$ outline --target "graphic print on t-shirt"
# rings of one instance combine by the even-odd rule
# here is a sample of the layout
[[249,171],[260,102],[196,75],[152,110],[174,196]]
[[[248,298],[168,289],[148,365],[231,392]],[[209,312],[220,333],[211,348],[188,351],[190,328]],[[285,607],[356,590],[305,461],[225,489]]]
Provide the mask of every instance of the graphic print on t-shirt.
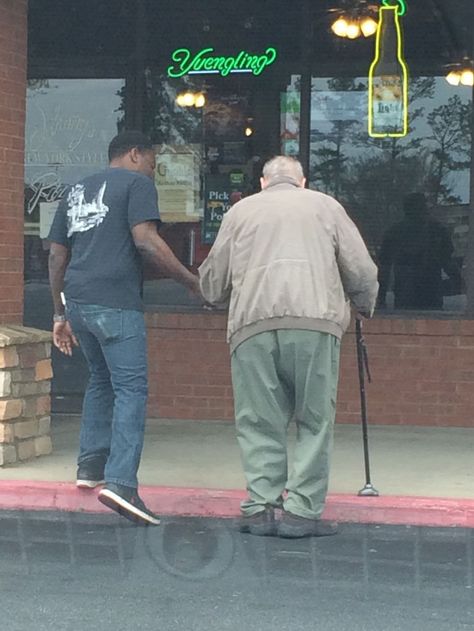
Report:
[[84,185],[80,184],[75,185],[71,190],[67,198],[68,204],[67,214],[68,220],[68,231],[67,236],[70,237],[75,233],[80,232],[85,232],[101,224],[109,211],[109,207],[103,203],[103,199],[106,188],[106,182],[104,182],[97,194],[90,203],[85,201],[85,189]]

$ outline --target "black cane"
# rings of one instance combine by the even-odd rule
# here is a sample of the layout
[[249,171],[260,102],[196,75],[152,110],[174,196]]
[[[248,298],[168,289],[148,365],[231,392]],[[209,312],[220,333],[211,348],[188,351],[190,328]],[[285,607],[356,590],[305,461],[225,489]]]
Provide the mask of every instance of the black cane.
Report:
[[356,340],[359,380],[360,388],[361,414],[363,437],[363,443],[366,481],[364,488],[358,492],[358,496],[378,496],[379,492],[374,488],[371,482],[370,467],[368,433],[367,408],[365,386],[365,374],[367,374],[368,382],[371,383],[371,377],[369,369],[367,348],[362,333],[362,322],[358,317],[356,320]]

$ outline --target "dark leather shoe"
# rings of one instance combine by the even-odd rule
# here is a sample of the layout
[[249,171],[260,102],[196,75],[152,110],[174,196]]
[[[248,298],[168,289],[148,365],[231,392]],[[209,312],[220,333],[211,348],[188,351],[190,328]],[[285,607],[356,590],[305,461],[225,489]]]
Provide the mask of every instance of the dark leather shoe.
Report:
[[335,535],[338,531],[338,526],[337,522],[305,518],[294,514],[287,511],[283,511],[281,519],[278,525],[278,529],[277,533],[279,537],[288,538],[318,537]]
[[275,520],[274,509],[271,507],[266,507],[264,510],[250,516],[242,516],[239,525],[240,532],[260,536],[275,536],[277,533],[277,524]]

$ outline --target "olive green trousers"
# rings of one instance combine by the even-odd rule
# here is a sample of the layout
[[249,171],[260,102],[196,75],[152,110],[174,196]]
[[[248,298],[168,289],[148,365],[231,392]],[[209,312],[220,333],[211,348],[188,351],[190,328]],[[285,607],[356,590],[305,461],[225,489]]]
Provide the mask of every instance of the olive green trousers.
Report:
[[[231,360],[237,434],[243,467],[247,482],[248,499],[241,504],[242,513],[249,516],[260,512],[265,505],[270,505],[307,518],[318,518],[323,511],[328,485],[328,479],[333,437],[339,367],[340,341],[333,335],[312,331],[283,329],[258,334],[241,343],[233,352]],[[291,419],[296,421],[296,443],[292,468],[288,471],[287,433]]]

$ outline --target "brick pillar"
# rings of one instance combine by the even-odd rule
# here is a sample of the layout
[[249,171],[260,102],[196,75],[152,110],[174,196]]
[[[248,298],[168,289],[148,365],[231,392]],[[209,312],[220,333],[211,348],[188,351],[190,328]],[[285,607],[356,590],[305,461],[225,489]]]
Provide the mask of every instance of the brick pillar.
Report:
[[52,447],[50,434],[51,414],[50,392],[52,373],[50,356],[51,348],[51,334],[46,332],[19,326],[0,326],[0,467],[51,453]]
[[23,267],[24,249],[23,226],[24,204],[24,143],[26,92],[27,40],[27,0],[0,0],[0,81],[1,85],[0,106],[0,288],[0,323],[21,323],[23,316]]

